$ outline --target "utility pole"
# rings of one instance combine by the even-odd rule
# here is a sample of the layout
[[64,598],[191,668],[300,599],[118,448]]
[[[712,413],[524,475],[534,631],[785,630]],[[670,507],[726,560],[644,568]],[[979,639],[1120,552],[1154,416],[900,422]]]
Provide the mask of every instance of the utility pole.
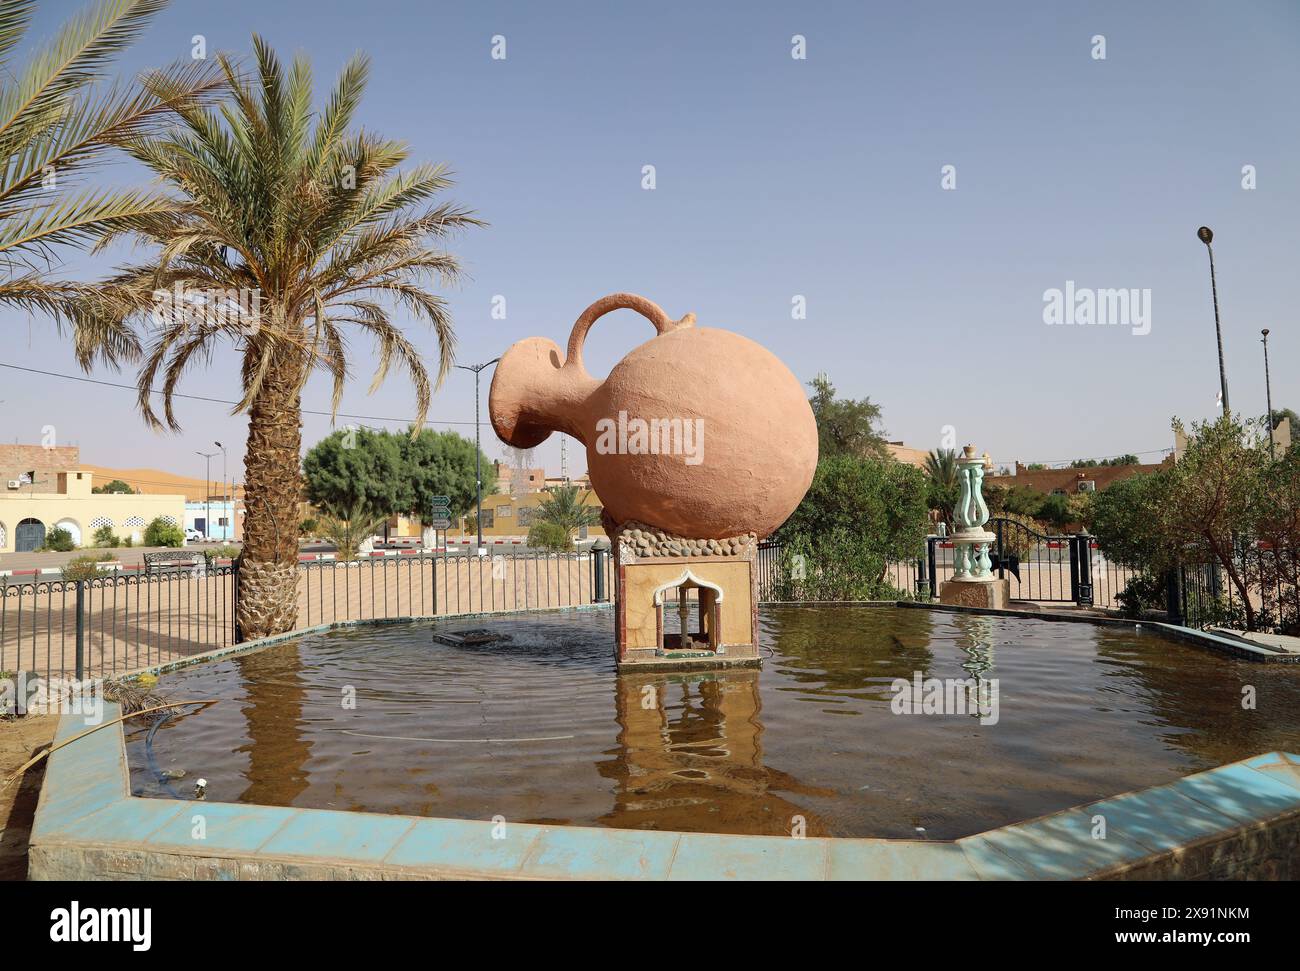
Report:
[[1197,230],[1197,236],[1206,246],[1209,257],[1210,272],[1218,351],[1218,359],[1221,387],[1222,411],[1225,416],[1231,414],[1224,361],[1223,346],[1218,303],[1214,261],[1212,248],[1213,232],[1209,227],[1203,226]]
[[[227,463],[227,449],[220,441],[214,441],[215,445],[221,449],[222,458],[223,494],[222,518],[227,519],[226,526],[223,530],[222,540],[233,539],[233,504],[228,494]],[[226,538],[224,534],[226,529],[230,529],[230,536]]]
[[210,459],[219,453],[205,453],[197,450],[195,454],[205,457],[205,520],[204,539],[209,539],[210,523]]
[[1267,420],[1270,448],[1270,461],[1276,461],[1275,450],[1275,443],[1273,419],[1273,411],[1271,403],[1271,394],[1267,339],[1270,332],[1267,327],[1261,330],[1264,349],[1264,364],[1265,368]]
[[476,498],[477,556],[485,555],[486,551],[483,544],[482,523],[482,491],[481,468],[480,428],[479,407],[480,396],[479,387],[479,376],[483,370],[499,361],[499,357],[477,365],[453,365],[457,368],[473,372],[475,376],[475,434],[476,456]]

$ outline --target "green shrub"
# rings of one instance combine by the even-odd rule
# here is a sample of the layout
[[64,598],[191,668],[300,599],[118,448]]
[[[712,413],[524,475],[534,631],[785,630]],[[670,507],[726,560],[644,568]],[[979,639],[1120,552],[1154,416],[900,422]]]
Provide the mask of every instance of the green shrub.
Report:
[[122,546],[126,548],[131,548],[133,545],[133,539],[130,535],[122,539]]
[[180,548],[184,542],[184,534],[180,527],[159,516],[149,523],[144,533],[143,540],[145,546]]
[[62,576],[65,581],[88,580],[100,576],[106,575],[110,572],[99,568],[99,558],[89,555],[72,558],[62,567]]
[[537,522],[530,527],[527,538],[527,543],[530,548],[551,551],[566,551],[573,548],[568,530],[558,524],[549,522]]
[[119,540],[114,531],[112,526],[108,525],[104,525],[95,530],[94,536],[94,545],[99,548],[115,548],[119,546]]
[[56,526],[47,532],[42,549],[48,551],[68,552],[76,548],[71,532],[65,528]]
[[233,560],[239,556],[240,552],[240,548],[236,546],[228,544],[204,551],[204,555],[210,562],[217,559],[226,559]]
[[1117,594],[1115,598],[1125,616],[1139,619],[1146,610],[1166,608],[1166,584],[1164,578],[1149,572],[1142,572],[1132,576],[1122,591]]

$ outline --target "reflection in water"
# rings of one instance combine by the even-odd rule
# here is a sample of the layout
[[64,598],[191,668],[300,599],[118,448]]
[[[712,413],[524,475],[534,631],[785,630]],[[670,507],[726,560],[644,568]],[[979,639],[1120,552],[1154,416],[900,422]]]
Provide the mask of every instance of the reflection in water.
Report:
[[769,835],[790,834],[796,820],[802,820],[804,835],[821,835],[826,830],[822,822],[806,809],[780,794],[833,796],[833,790],[804,786],[789,775],[763,766],[759,672],[751,670],[693,674],[628,675],[615,678],[616,719],[619,727],[618,746],[599,767],[601,775],[617,782],[614,807],[598,821],[610,827],[755,833]]
[[[174,697],[218,697],[226,702],[164,724],[154,738],[155,765],[208,779],[208,799],[405,814],[715,832],[780,834],[802,816],[808,835],[952,838],[1153,784],[1268,750],[1300,751],[1300,666],[1241,663],[1131,629],[897,608],[793,607],[760,610],[760,635],[769,656],[762,671],[617,676],[611,657],[611,616],[597,611],[496,620],[514,639],[470,649],[436,644],[425,624],[332,632],[164,675],[160,689]],[[996,725],[961,715],[894,715],[891,684],[919,672],[924,679],[997,679],[1001,701]],[[142,795],[166,794],[147,768],[143,730],[134,729],[129,744],[135,790]],[[1257,708],[1242,708],[1242,688],[1257,693]],[[355,708],[341,704],[346,689],[355,690]]]
[[281,652],[256,652],[233,658],[245,696],[241,708],[246,722],[246,738],[234,751],[247,754],[246,785],[235,802],[290,804],[309,786],[307,767],[311,746],[304,731],[303,706],[307,691],[301,673],[302,665],[296,645],[290,645],[288,650]]

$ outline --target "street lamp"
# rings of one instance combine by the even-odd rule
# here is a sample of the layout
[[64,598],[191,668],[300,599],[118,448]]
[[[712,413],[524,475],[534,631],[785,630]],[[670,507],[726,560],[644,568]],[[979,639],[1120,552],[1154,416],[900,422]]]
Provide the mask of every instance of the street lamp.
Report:
[[1270,460],[1275,462],[1275,443],[1273,423],[1273,412],[1271,402],[1271,393],[1267,343],[1267,339],[1270,332],[1268,328],[1263,328],[1261,332],[1264,349],[1264,359],[1266,388],[1267,420],[1270,444]]
[[1205,244],[1209,258],[1210,271],[1218,350],[1218,360],[1220,373],[1222,406],[1223,414],[1230,414],[1229,397],[1227,388],[1219,310],[1217,299],[1217,288],[1212,247],[1213,233],[1209,227],[1203,226],[1198,229],[1197,234],[1198,239]]
[[233,528],[230,537],[225,536],[225,530],[233,525],[233,503],[230,498],[228,492],[227,465],[227,448],[220,441],[214,441],[215,445],[220,449],[222,454],[223,490],[223,501],[222,518],[227,518],[227,523],[223,530],[222,540],[233,538]]
[[479,416],[479,376],[482,370],[496,363],[501,359],[495,358],[490,361],[476,365],[453,365],[457,368],[473,372],[475,376],[475,434],[476,456],[476,497],[477,555],[481,556],[485,554],[483,542],[481,515],[482,511],[481,498],[481,450],[479,446],[480,423]]
[[205,457],[205,523],[204,536],[205,540],[209,538],[210,522],[210,459],[219,453],[205,453],[197,450],[195,454]]

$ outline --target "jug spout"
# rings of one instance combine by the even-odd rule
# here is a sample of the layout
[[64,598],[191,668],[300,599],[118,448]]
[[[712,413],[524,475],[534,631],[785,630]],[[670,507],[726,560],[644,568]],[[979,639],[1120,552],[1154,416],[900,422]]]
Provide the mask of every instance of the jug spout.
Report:
[[569,434],[586,445],[588,436],[582,420],[586,403],[601,382],[577,368],[565,368],[565,355],[555,341],[534,336],[515,343],[502,356],[495,369],[489,396],[489,408],[492,425],[497,435],[507,444],[522,449],[533,448],[545,441],[553,431]]

